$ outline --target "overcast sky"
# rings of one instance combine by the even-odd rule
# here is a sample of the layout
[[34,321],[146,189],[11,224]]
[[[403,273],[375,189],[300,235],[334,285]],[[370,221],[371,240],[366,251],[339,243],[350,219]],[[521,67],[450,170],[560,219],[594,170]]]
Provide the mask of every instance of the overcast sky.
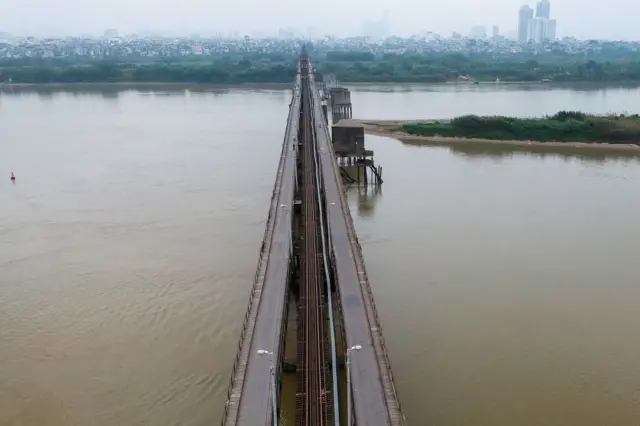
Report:
[[[292,27],[319,27],[340,35],[354,34],[360,31],[362,21],[380,18],[386,9],[389,14],[392,32],[399,35],[407,35],[422,31],[431,31],[446,35],[456,31],[467,34],[473,25],[499,25],[502,34],[516,29],[518,8],[527,3],[520,0],[392,0],[332,0],[299,2],[291,0],[14,0],[0,0],[0,30],[20,35],[36,35],[55,34],[78,35],[84,33],[98,34],[111,27],[125,33],[137,32],[141,30],[161,30],[178,31],[187,34],[205,31],[219,31],[224,33],[234,30],[245,32]],[[557,35],[583,38],[640,39],[640,27],[636,23],[640,14],[640,1],[634,0],[551,0],[551,17],[557,19]],[[535,9],[535,1],[529,1],[529,5]]]

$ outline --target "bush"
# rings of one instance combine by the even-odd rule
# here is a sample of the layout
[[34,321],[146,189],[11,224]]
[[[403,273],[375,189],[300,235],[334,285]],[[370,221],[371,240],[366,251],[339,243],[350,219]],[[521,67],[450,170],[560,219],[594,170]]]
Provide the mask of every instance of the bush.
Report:
[[459,137],[498,140],[526,140],[546,142],[552,141],[563,142],[583,142],[640,143],[640,120],[634,116],[626,117],[622,115],[603,117],[593,116],[579,112],[567,111],[561,111],[555,115],[538,119],[526,119],[500,116],[484,117],[469,115],[456,118],[449,123],[415,123],[402,125],[402,130],[408,134],[427,136]]
[[550,117],[550,119],[560,121],[566,121],[571,119],[579,121],[584,121],[587,116],[585,113],[576,111],[567,111],[563,110]]

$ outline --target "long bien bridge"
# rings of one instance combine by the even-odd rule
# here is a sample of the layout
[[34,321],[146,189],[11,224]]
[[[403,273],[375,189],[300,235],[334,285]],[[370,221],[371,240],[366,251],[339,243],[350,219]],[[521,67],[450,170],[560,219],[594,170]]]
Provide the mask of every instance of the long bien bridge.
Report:
[[[296,387],[295,400],[295,424],[317,426],[339,425],[341,421],[362,426],[405,425],[406,421],[400,407],[372,294],[333,149],[321,98],[307,54],[304,49],[299,61],[276,180],[253,288],[244,322],[227,396],[223,425],[261,426],[282,424],[282,386],[285,370],[294,372]],[[295,333],[287,333],[287,327],[295,327]]]

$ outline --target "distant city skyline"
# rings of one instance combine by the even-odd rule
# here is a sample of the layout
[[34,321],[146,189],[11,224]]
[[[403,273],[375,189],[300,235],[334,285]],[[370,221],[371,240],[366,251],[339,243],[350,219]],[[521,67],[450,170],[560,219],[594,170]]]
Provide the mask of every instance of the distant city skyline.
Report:
[[[202,0],[95,0],[88,2],[81,0],[25,0],[20,3],[3,3],[0,7],[0,32],[36,36],[101,35],[105,29],[113,28],[121,34],[144,33],[162,33],[175,35],[233,33],[277,35],[280,30],[324,35],[355,36],[364,32],[393,34],[401,36],[430,32],[449,36],[455,31],[466,34],[475,26],[482,25],[488,28],[498,26],[505,35],[517,29],[516,15],[524,0],[486,0],[481,3],[473,0],[449,0],[433,7],[417,0],[327,0],[313,9],[315,13],[299,14],[300,5],[292,0],[236,0],[224,4]],[[640,13],[640,3],[629,0],[612,0],[587,4],[582,0],[559,0],[552,3],[551,16],[558,21],[558,36],[574,36],[581,39],[605,39],[640,40],[640,30],[634,20]]]

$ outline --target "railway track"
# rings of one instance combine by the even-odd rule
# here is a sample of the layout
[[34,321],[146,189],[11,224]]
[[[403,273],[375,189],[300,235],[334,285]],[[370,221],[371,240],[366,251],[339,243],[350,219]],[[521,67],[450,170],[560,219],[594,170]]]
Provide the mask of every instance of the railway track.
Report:
[[298,386],[297,401],[298,411],[296,424],[308,426],[329,426],[332,422],[332,412],[330,387],[331,381],[328,365],[327,318],[324,289],[323,260],[320,236],[319,216],[320,212],[316,178],[315,145],[315,131],[313,127],[311,96],[308,81],[303,80],[302,113],[300,128],[302,181],[301,193],[303,233],[299,307],[298,308]]

